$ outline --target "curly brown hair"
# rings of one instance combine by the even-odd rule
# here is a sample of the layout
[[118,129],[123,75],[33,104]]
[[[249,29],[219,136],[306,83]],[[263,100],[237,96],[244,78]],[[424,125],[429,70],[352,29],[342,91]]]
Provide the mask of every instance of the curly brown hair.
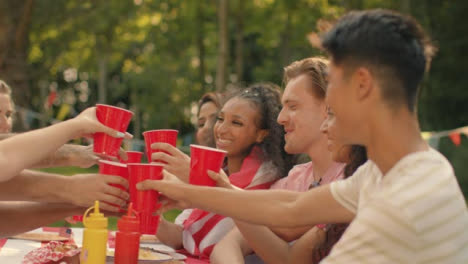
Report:
[[296,157],[285,152],[284,147],[285,143],[283,127],[277,122],[277,118],[282,107],[281,104],[281,90],[279,86],[271,83],[257,83],[248,87],[233,94],[228,100],[234,98],[241,98],[247,100],[252,103],[252,105],[258,109],[261,117],[257,124],[259,128],[268,130],[268,134],[259,145],[263,152],[264,159],[268,161],[272,161],[275,166],[279,169],[281,177],[286,176],[295,163]]

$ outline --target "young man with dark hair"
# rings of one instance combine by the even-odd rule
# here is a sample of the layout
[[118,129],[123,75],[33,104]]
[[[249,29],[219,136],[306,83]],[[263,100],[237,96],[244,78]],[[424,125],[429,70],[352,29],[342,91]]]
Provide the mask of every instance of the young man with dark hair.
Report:
[[138,188],[156,189],[171,198],[196,207],[253,223],[275,226],[291,227],[323,223],[352,222],[347,230],[323,263],[468,263],[468,213],[466,203],[458,185],[451,165],[441,154],[430,148],[421,137],[416,112],[416,102],[419,86],[433,50],[419,25],[411,18],[387,10],[370,10],[350,13],[341,18],[334,28],[323,37],[323,46],[331,58],[328,87],[326,100],[334,116],[333,133],[342,143],[363,145],[367,148],[369,161],[358,169],[352,177],[301,193],[282,191],[258,191],[242,192],[215,188],[199,187],[177,184],[170,181],[147,181]]

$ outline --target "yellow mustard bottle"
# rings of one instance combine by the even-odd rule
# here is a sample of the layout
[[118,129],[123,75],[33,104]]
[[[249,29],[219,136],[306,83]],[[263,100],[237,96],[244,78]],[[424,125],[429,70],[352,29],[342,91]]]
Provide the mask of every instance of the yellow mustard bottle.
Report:
[[[88,208],[84,215],[83,219],[83,223],[85,227],[83,234],[83,245],[80,257],[81,264],[106,264],[106,257],[108,234],[108,220],[99,210],[99,201],[95,201],[95,206]],[[94,208],[94,212],[87,216],[91,209]]]

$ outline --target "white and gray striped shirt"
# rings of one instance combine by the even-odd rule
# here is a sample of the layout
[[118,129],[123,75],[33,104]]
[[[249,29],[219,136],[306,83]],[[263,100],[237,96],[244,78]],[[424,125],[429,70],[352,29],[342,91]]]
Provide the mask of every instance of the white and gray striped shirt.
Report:
[[330,264],[335,263],[437,263],[468,263],[468,212],[466,203],[458,184],[451,165],[439,152],[432,150],[409,154],[399,161],[384,177],[376,165],[371,160],[360,167],[353,176],[345,180],[331,183],[331,191],[335,199],[345,207],[357,215],[330,254],[322,263]]

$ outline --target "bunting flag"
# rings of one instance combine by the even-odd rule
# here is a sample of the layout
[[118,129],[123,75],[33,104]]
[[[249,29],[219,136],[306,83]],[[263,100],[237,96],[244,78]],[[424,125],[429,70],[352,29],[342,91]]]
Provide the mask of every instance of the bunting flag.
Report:
[[47,99],[46,105],[45,105],[47,110],[48,109],[52,106],[55,101],[57,97],[57,92],[55,91],[51,91],[48,96]]
[[449,134],[449,136],[453,143],[457,146],[459,146],[461,143],[461,136],[459,132],[453,132]]
[[463,134],[468,137],[468,126],[464,126],[466,127],[462,127],[450,130],[435,132],[421,132],[421,135],[424,140],[428,141],[429,145],[434,148],[438,149],[439,142],[441,137],[449,137],[454,144],[456,146],[462,145],[461,144],[461,135]]

